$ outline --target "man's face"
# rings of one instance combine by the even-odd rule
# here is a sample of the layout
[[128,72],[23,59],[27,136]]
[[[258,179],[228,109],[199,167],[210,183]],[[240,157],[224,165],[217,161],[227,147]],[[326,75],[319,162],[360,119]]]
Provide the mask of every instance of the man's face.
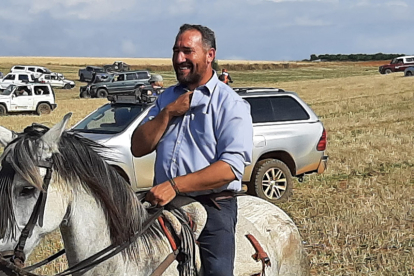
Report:
[[188,30],[181,34],[176,40],[173,50],[173,55],[172,60],[177,79],[181,84],[186,85],[189,89],[193,89],[207,82],[211,77],[211,64],[215,56],[215,49],[210,49],[206,50],[203,46],[201,33],[196,30]]

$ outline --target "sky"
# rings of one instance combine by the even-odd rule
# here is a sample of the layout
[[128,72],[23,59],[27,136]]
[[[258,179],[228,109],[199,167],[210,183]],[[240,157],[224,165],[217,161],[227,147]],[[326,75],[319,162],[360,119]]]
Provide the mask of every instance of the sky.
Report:
[[180,26],[185,23],[206,25],[216,33],[217,47],[216,59],[226,60],[295,61],[309,59],[311,54],[372,54],[380,52],[390,54],[414,54],[414,0],[409,0],[2,0],[0,12],[0,56],[55,56],[78,57],[171,58],[174,40]]

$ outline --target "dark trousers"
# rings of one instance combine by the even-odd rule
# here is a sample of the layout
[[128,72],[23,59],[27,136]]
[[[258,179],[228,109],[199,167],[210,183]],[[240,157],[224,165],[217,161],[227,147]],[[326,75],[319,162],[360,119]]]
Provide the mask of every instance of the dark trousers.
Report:
[[204,276],[232,276],[233,274],[235,253],[235,229],[237,221],[237,201],[235,197],[216,201],[220,207],[220,209],[208,198],[200,197],[202,198],[196,198],[205,208],[208,215],[206,224],[198,239],[200,247],[201,258],[204,272]]

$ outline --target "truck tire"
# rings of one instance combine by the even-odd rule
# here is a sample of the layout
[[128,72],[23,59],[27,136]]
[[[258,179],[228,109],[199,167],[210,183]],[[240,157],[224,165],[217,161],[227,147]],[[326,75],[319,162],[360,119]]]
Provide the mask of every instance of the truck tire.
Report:
[[1,104],[0,105],[0,116],[4,116],[7,115],[7,110],[5,106]]
[[37,106],[36,113],[39,115],[43,115],[50,114],[51,112],[51,108],[49,104],[45,103],[41,103]]
[[248,193],[259,197],[268,201],[272,203],[278,203],[286,201],[290,197],[292,193],[293,187],[293,181],[292,176],[290,170],[285,163],[277,159],[265,159],[258,162],[254,170],[252,175],[252,179],[248,188]]
[[411,71],[407,71],[405,75],[406,76],[413,76],[413,73]]
[[106,98],[108,95],[108,93],[105,89],[101,88],[102,89],[98,89],[96,94],[97,98]]
[[385,69],[384,73],[385,71],[385,74],[389,74],[392,73],[392,70],[388,68],[389,69]]
[[63,88],[66,89],[71,89],[72,88],[70,84],[68,83],[66,84],[65,84]]

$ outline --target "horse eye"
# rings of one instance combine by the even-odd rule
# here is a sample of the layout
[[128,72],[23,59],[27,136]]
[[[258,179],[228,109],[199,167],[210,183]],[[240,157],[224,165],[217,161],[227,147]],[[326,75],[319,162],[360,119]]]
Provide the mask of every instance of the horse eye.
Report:
[[20,191],[19,196],[23,196],[25,197],[33,195],[35,191],[35,187],[30,186],[26,186],[28,187],[25,187]]

